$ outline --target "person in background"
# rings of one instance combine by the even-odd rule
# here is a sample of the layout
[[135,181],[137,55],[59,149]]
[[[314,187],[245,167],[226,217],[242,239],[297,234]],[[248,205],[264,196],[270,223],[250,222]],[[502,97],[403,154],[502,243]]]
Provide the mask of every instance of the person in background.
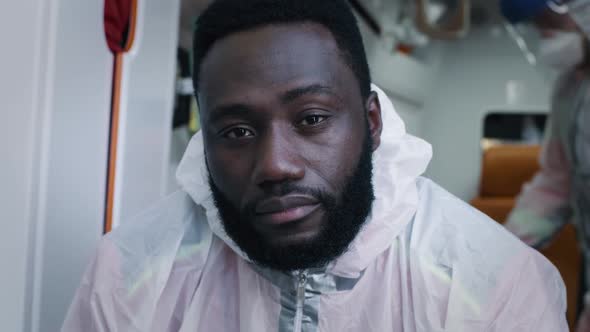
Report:
[[190,142],[176,175],[182,188],[132,220],[126,221],[104,238],[82,281],[63,326],[63,332],[282,331],[385,331],[428,332],[437,331],[566,332],[564,285],[558,272],[545,258],[507,232],[501,226],[422,176],[431,157],[431,145],[408,134],[386,93],[371,83],[367,58],[355,17],[346,0],[216,0],[200,16],[195,34],[193,82],[199,104],[201,129]]
[[[509,216],[506,227],[529,245],[539,248],[549,243],[567,222],[574,221],[587,270],[590,266],[590,57],[588,51],[588,29],[590,29],[590,1],[565,2],[541,0],[500,0],[501,8],[504,15],[511,23],[530,21],[535,25],[542,37],[538,53],[539,61],[551,66],[561,73],[554,90],[551,107],[551,117],[542,149],[540,160],[541,169],[531,182],[525,185],[517,200],[516,206]],[[586,294],[582,314],[576,331],[590,332],[590,297]],[[586,290],[590,280],[584,280]]]

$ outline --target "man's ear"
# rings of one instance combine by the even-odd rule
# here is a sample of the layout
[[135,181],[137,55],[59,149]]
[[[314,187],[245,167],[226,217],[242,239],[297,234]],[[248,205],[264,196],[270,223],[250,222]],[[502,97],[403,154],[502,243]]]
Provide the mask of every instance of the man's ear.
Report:
[[380,145],[381,139],[381,135],[383,127],[381,112],[381,108],[377,93],[375,92],[371,92],[367,100],[365,105],[366,115],[369,127],[370,135],[372,139],[372,150],[375,151]]

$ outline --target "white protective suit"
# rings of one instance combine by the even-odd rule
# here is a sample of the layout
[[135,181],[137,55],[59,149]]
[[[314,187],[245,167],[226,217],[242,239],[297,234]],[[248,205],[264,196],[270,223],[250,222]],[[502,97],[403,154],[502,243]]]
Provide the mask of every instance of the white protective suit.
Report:
[[[587,72],[573,72],[565,73],[557,83],[552,103],[551,123],[548,127],[540,158],[540,169],[531,182],[525,185],[518,199],[517,204],[509,217],[506,227],[525,242],[533,247],[542,247],[551,241],[570,221],[575,225],[580,246],[585,260],[586,276],[586,288],[590,287],[590,79]],[[586,297],[586,306],[590,306],[590,292]]]
[[376,87],[383,112],[384,128],[381,145],[374,155],[374,179],[376,199],[369,219],[347,252],[325,268],[288,274],[261,268],[251,263],[224,232],[209,190],[201,134],[195,135],[176,174],[183,190],[170,196],[148,211],[121,226],[102,240],[96,256],[87,271],[68,314],[62,331],[101,331],[120,332],[157,331],[206,332],[225,331],[383,331],[426,332],[449,331],[553,332],[568,331],[565,316],[566,302],[563,283],[556,269],[542,256],[522,243],[493,221],[428,180],[420,177],[431,157],[431,148],[427,143],[405,133],[404,125],[384,93]]

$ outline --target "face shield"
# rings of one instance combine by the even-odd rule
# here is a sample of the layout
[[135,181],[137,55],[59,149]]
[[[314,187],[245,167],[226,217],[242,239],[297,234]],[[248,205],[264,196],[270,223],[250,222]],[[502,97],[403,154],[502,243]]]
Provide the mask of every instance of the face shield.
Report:
[[501,10],[510,23],[505,24],[506,29],[523,53],[528,62],[533,65],[545,65],[560,71],[567,71],[582,63],[586,56],[586,39],[590,37],[590,0],[507,0],[501,2]]

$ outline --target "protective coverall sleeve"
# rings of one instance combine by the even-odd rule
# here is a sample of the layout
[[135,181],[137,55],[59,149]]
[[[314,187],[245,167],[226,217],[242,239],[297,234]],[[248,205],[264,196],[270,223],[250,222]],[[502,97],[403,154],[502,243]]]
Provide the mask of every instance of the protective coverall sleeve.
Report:
[[542,148],[540,159],[540,169],[531,182],[525,185],[517,200],[515,208],[511,213],[506,224],[507,228],[527,244],[538,248],[549,242],[556,233],[568,222],[571,215],[571,209],[569,201],[570,191],[570,165],[565,154],[564,147],[551,123]]
[[569,331],[566,316],[566,303],[565,287],[557,269],[547,260],[535,251],[523,262],[519,266],[513,283],[509,285],[509,296],[504,300],[497,301],[501,304],[500,313],[487,331],[510,332],[558,332]]
[[83,331],[94,332],[120,331],[113,317],[117,317],[115,310],[119,310],[116,305],[116,296],[102,296],[105,294],[111,294],[113,288],[114,280],[113,276],[118,274],[117,262],[119,261],[118,256],[112,245],[107,240],[103,239],[97,254],[87,269],[83,277],[82,282],[75,295],[61,330],[63,332]]
[[62,328],[62,332],[148,332],[179,331],[176,327],[181,321],[186,306],[199,283],[202,269],[207,258],[212,238],[201,207],[195,204],[186,193],[179,191],[168,196],[142,213],[124,222],[100,241],[95,255],[84,274],[80,286],[75,295]]

